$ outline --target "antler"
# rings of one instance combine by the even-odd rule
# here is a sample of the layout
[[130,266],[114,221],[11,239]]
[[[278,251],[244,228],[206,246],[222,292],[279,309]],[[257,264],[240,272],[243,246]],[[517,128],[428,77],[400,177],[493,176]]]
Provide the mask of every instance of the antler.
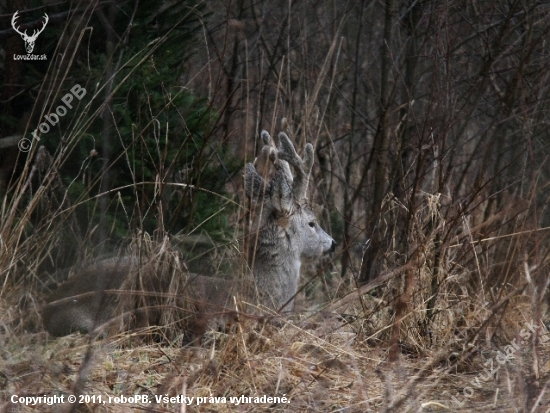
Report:
[[284,159],[280,159],[279,156],[280,149],[276,147],[275,143],[267,131],[263,130],[262,129],[261,136],[265,146],[262,149],[262,153],[271,160],[277,171],[281,171],[284,177],[287,181],[289,185],[292,185],[294,178],[290,169],[288,162]]
[[[277,170],[270,182],[265,182],[251,163],[247,164],[245,171],[245,191],[248,197],[255,202],[264,202],[264,211],[269,215],[273,209],[284,215],[291,214],[294,207],[294,202],[299,202],[305,199],[309,176],[313,163],[313,146],[308,143],[305,148],[304,160],[299,157],[292,143],[286,134],[281,132],[279,136],[280,144],[278,149],[268,132],[264,130],[261,134],[262,139],[265,145],[262,150],[263,154],[271,160]],[[296,168],[296,176],[294,177],[289,166]]]
[[16,11],[12,18],[12,21],[11,21],[13,29],[19,34],[22,36],[27,36],[26,33],[26,31],[23,33],[18,30],[18,27],[16,27],[16,20],[18,16],[18,11]]
[[[262,150],[264,154],[270,158],[277,169],[282,171],[289,185],[292,186],[292,195],[295,200],[300,201],[306,198],[306,194],[309,177],[313,164],[314,158],[313,146],[309,143],[306,144],[305,149],[304,160],[297,153],[294,146],[288,137],[284,132],[280,132],[278,137],[280,142],[279,148],[276,148],[268,132],[264,130],[261,134],[265,144]],[[292,176],[289,165],[292,165],[296,170],[296,178]]]
[[32,37],[36,37],[44,30],[46,26],[49,21],[49,18],[47,14],[45,12],[45,21],[43,23],[43,27],[35,34],[34,32]]
[[25,39],[26,38],[32,41],[32,40],[36,40],[36,39],[40,33],[44,30],[46,26],[49,21],[49,17],[45,12],[45,20],[43,23],[43,27],[39,30],[33,30],[33,34],[30,36],[27,35],[26,30],[24,32],[20,32],[19,27],[16,27],[16,20],[19,16],[18,15],[18,11],[16,11],[12,18],[12,21],[11,21],[13,29]]

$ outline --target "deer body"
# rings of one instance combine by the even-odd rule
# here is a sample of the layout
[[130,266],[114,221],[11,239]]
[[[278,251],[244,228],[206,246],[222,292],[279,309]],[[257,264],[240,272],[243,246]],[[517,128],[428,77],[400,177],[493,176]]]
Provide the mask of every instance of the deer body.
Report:
[[[318,224],[314,214],[305,197],[308,178],[313,162],[313,147],[307,143],[303,161],[297,154],[288,137],[283,133],[279,134],[280,145],[277,149],[268,133],[263,130],[262,137],[265,144],[263,151],[275,165],[276,173],[268,183],[259,175],[252,164],[245,166],[245,194],[260,211],[260,217],[250,238],[249,265],[252,270],[253,277],[240,280],[229,280],[199,275],[189,275],[186,291],[191,300],[201,303],[201,311],[214,314],[224,309],[234,309],[235,299],[261,305],[276,311],[288,311],[292,309],[297,291],[302,261],[317,259],[335,249],[335,242]],[[128,275],[142,269],[136,258],[123,257],[100,262],[73,276],[47,299],[48,304],[42,312],[46,329],[54,336],[67,334],[73,331],[90,331],[110,318],[114,307],[112,298],[105,298],[101,291],[124,289],[124,281]],[[291,173],[290,165],[296,170],[296,177]],[[151,268],[142,272],[156,271]]]
[[255,251],[254,268],[254,280],[259,292],[264,294],[261,301],[264,305],[277,310],[292,310],[294,297],[297,291],[302,260],[309,261],[319,258],[325,253],[333,251],[335,244],[331,237],[319,226],[311,209],[308,205],[296,205],[297,209],[288,220],[283,219],[270,222],[264,230],[258,233],[258,245]]

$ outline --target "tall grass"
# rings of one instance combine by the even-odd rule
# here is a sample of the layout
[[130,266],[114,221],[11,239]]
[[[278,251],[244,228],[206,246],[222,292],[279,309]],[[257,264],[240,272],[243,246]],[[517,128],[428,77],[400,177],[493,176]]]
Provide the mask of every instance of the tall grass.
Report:
[[[180,112],[175,123],[157,121],[174,108],[175,95],[163,90],[166,107],[152,107],[138,129],[118,121],[110,134],[123,143],[131,135],[131,144],[113,156],[105,168],[95,147],[82,155],[94,126],[132,77],[151,63],[164,38],[149,44],[113,69],[117,79],[85,84],[88,91],[56,147],[35,143],[4,193],[0,213],[0,316],[2,352],[0,391],[5,401],[13,394],[71,393],[112,395],[159,394],[198,396],[287,395],[290,405],[241,405],[241,410],[316,411],[541,411],[548,400],[547,294],[548,282],[548,147],[545,123],[548,87],[545,36],[548,30],[548,8],[534,2],[501,4],[502,9],[476,4],[418,2],[406,8],[396,3],[305,2],[258,4],[211,2],[201,18],[200,42],[195,54],[184,62],[181,93],[189,88],[194,96],[207,96],[204,129],[200,132],[183,128],[193,111]],[[284,127],[300,146],[312,141],[317,153],[308,199],[322,206],[321,223],[340,244],[337,253],[323,263],[306,266],[296,314],[264,325],[246,317],[227,331],[201,330],[200,345],[183,347],[184,315],[193,312],[181,295],[186,283],[177,277],[167,278],[173,284],[151,301],[138,293],[124,310],[155,306],[165,309],[160,326],[146,331],[149,340],[123,329],[105,340],[76,335],[54,341],[43,332],[39,312],[41,301],[52,284],[67,275],[58,271],[112,252],[141,247],[145,257],[163,268],[158,274],[183,275],[189,269],[244,276],[242,235],[249,225],[238,174],[226,160],[243,165],[259,153],[258,131],[263,128],[274,131]],[[45,77],[35,113],[48,114],[72,85],[64,62],[54,61]],[[117,163],[132,181],[127,187],[98,188],[109,167]],[[472,383],[511,342],[517,349],[495,373]],[[192,407],[175,403],[141,407],[155,411],[192,411]],[[63,55],[65,60],[85,44],[76,31]],[[224,185],[214,193],[202,183],[222,174]],[[193,408],[199,411],[235,411],[228,403]],[[185,158],[187,145],[201,136],[197,157]],[[198,193],[220,201],[197,220],[205,205]],[[91,411],[121,411],[122,406],[90,404]],[[170,224],[174,211],[186,218],[186,225]],[[76,153],[79,167],[66,172]],[[146,159],[154,173],[144,180]],[[139,147],[144,150],[140,156],[130,151]],[[138,278],[130,291],[141,289]]]

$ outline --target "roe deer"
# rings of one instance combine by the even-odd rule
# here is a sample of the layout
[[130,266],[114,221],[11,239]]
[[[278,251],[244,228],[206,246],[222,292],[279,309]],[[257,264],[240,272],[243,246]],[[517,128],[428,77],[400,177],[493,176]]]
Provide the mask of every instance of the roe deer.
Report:
[[[297,292],[302,260],[313,260],[335,250],[336,243],[319,225],[306,197],[309,176],[313,163],[314,153],[312,144],[306,144],[303,159],[299,156],[287,135],[281,132],[279,136],[280,144],[277,148],[267,131],[262,131],[261,137],[265,145],[262,151],[272,162],[276,171],[269,183],[261,177],[251,163],[246,165],[244,177],[246,195],[259,210],[259,218],[249,238],[248,260],[254,277],[241,280],[230,280],[199,275],[190,275],[184,288],[186,299],[202,303],[200,312],[214,314],[220,310],[233,307],[235,298],[264,306],[276,311],[290,311],[293,307],[294,296]],[[74,331],[89,332],[113,317],[117,299],[106,298],[105,290],[117,290],[121,293],[138,290],[156,283],[154,274],[159,272],[158,266],[146,263],[140,265],[136,256],[125,256],[98,262],[71,277],[48,297],[42,313],[45,326],[48,332],[57,337]],[[138,272],[147,276],[150,281],[127,284],[128,275]],[[161,292],[174,291],[161,286]],[[159,287],[153,287],[152,291],[159,291]],[[290,168],[295,169],[295,177]]]

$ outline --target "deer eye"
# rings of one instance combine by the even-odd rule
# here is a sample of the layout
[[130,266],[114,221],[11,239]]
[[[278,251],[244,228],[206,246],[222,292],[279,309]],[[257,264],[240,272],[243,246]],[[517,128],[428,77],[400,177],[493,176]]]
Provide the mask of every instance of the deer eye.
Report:
[[314,221],[310,221],[308,225],[313,228],[314,226],[315,228],[315,222]]

